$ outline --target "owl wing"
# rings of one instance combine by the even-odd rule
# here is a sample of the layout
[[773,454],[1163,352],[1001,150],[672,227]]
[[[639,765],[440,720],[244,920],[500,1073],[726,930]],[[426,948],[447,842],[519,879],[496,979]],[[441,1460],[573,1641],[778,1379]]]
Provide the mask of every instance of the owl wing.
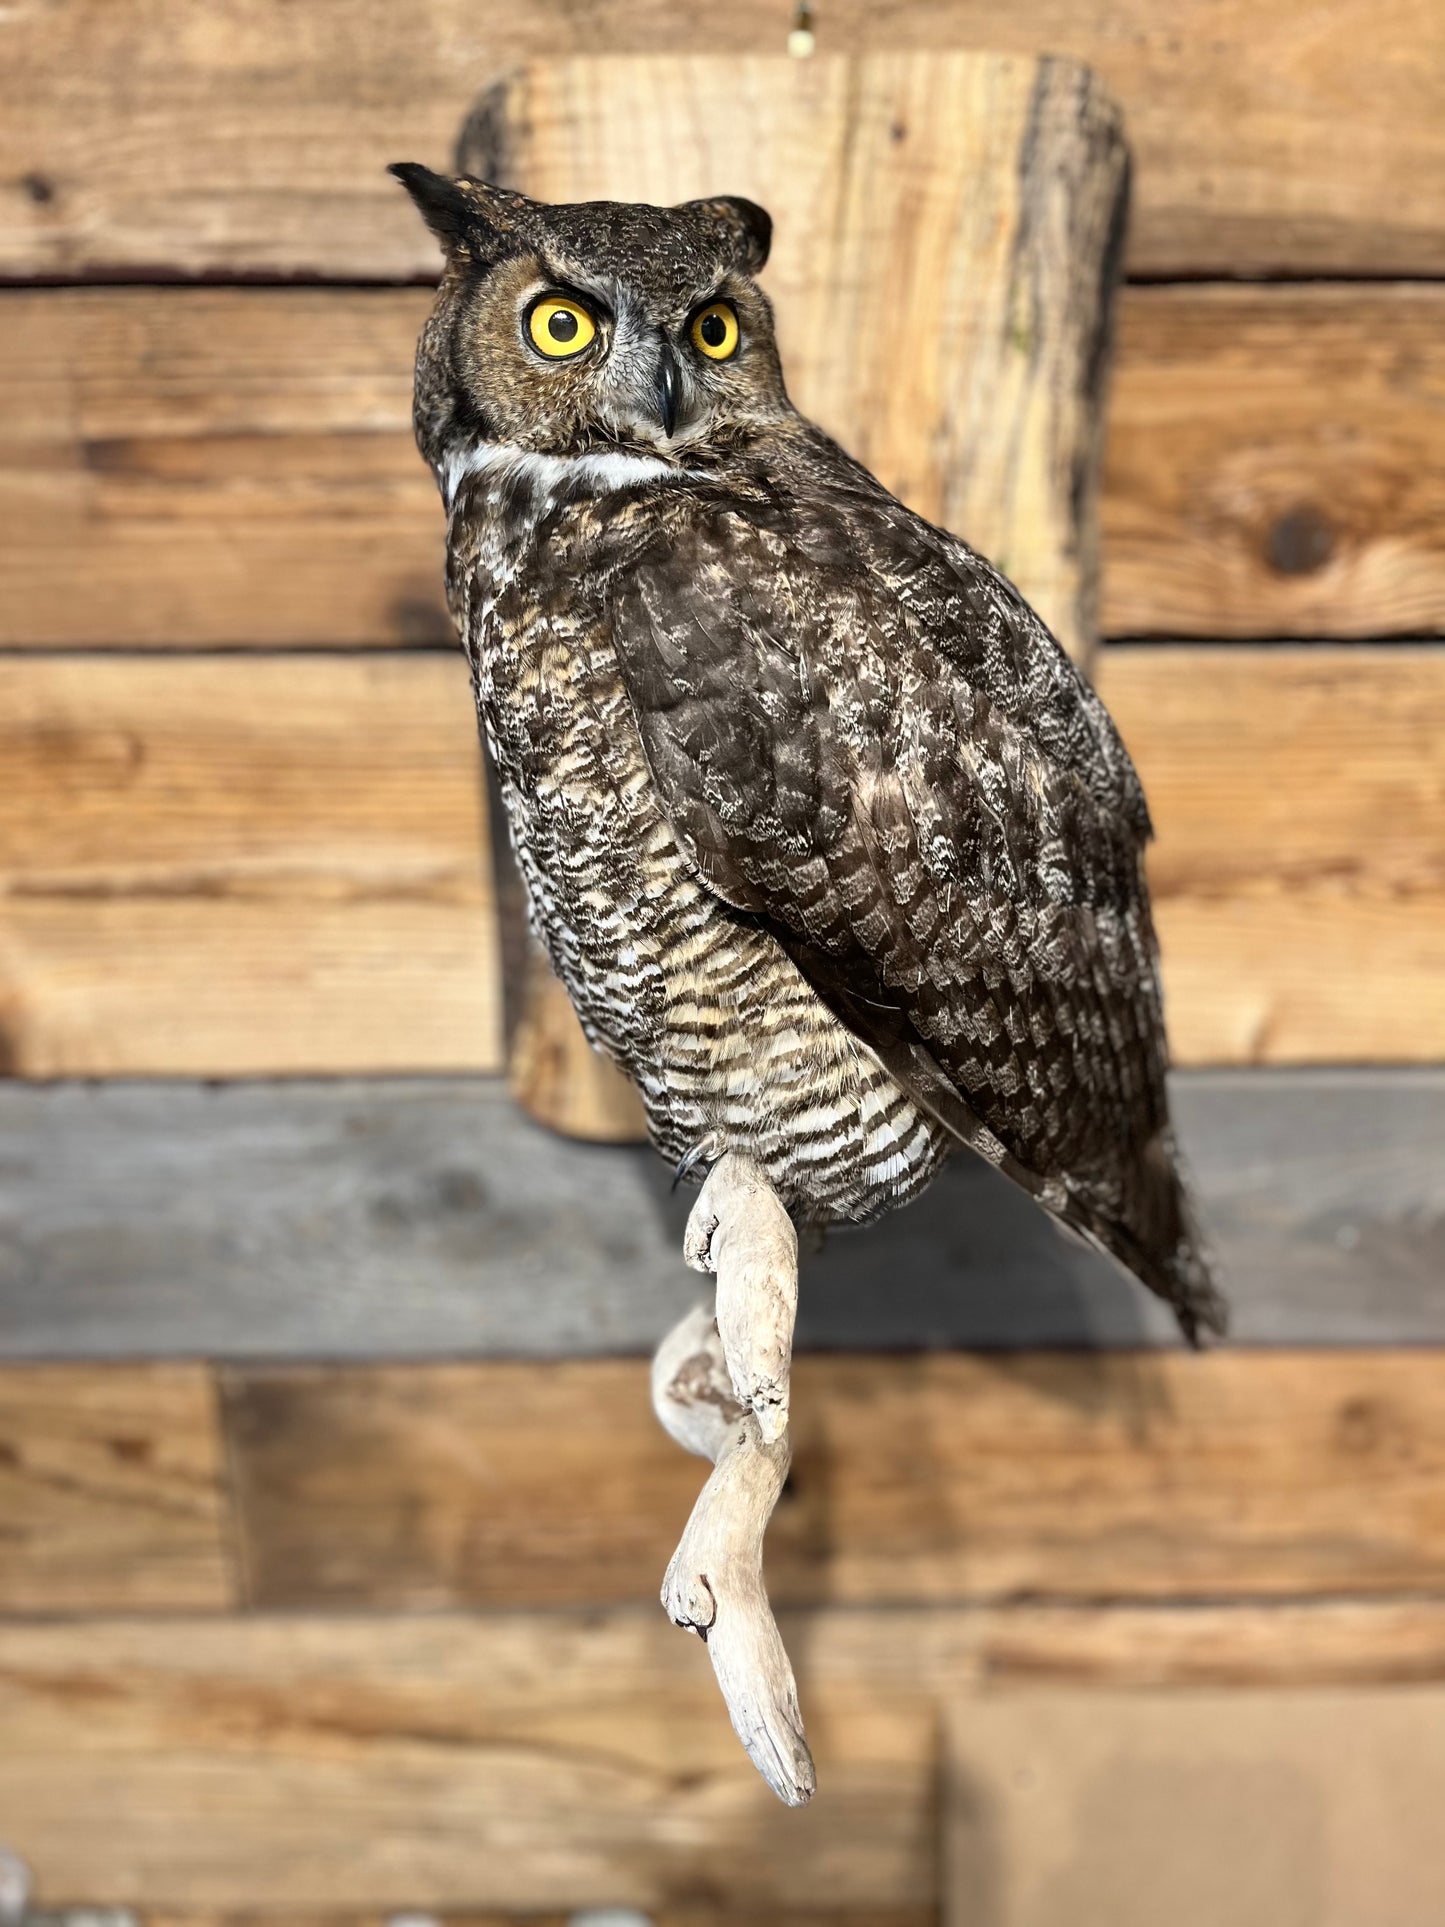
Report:
[[1165,1045],[1142,849],[1150,827],[1136,775],[1103,707],[1017,592],[974,554],[867,483],[831,488],[825,501],[688,497],[613,587],[611,617],[618,658],[662,805],[683,848],[717,897],[769,927],[825,1001],[933,1115],[1174,1303],[1188,1332],[1218,1315],[1174,1159],[1164,1088]]

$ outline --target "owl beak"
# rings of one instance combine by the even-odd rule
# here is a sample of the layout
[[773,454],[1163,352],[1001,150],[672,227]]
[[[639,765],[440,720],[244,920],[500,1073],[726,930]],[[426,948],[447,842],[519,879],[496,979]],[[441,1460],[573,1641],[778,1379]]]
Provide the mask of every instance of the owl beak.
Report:
[[677,422],[682,389],[681,372],[672,345],[664,339],[657,368],[655,393],[657,417],[668,440],[673,436]]

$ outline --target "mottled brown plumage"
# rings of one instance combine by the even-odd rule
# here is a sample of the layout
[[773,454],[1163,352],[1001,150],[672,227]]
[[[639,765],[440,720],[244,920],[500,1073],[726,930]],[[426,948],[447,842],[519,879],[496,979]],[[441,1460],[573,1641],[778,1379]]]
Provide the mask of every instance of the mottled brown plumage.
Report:
[[[591,1036],[639,1085],[655,1144],[672,1160],[749,1149],[800,1220],[863,1220],[915,1193],[960,1141],[998,1166],[1173,1304],[1188,1335],[1223,1322],[1178,1167],[1165,1096],[1166,1047],[1142,854],[1150,826],[1138,779],[1103,706],[1016,590],[963,543],[908,511],[786,401],[767,302],[752,277],[767,255],[768,218],[746,202],[557,208],[413,168],[398,170],[443,243],[448,264],[417,355],[417,430],[449,507],[448,584],[536,927]],[[534,303],[558,295],[578,308],[586,345],[556,360],[533,332]],[[696,330],[717,301],[736,316],[737,347],[715,361]]]

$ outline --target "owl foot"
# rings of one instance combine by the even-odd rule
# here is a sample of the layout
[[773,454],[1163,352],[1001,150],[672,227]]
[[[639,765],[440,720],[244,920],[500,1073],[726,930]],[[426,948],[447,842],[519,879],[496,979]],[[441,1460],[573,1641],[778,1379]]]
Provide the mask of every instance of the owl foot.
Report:
[[722,1149],[720,1140],[715,1133],[709,1135],[690,1148],[675,1166],[670,1189],[674,1192],[685,1179],[689,1178],[700,1164],[706,1164],[710,1167],[720,1157]]

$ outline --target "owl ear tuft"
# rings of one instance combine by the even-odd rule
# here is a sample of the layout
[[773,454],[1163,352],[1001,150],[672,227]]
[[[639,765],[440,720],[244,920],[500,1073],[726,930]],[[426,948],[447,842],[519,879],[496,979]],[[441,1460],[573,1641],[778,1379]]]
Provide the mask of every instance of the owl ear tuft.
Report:
[[773,226],[771,216],[758,204],[739,196],[719,196],[686,204],[690,209],[703,215],[717,229],[727,242],[735,265],[750,274],[756,274],[763,268],[769,256]]
[[390,164],[388,171],[403,184],[430,229],[448,252],[471,249],[482,222],[478,208],[460,181],[433,171],[418,162]]
[[396,163],[387,170],[403,183],[427,224],[448,255],[464,255],[480,268],[488,268],[516,249],[526,230],[526,213],[531,204],[518,194],[466,177],[456,178],[435,172],[418,163]]

